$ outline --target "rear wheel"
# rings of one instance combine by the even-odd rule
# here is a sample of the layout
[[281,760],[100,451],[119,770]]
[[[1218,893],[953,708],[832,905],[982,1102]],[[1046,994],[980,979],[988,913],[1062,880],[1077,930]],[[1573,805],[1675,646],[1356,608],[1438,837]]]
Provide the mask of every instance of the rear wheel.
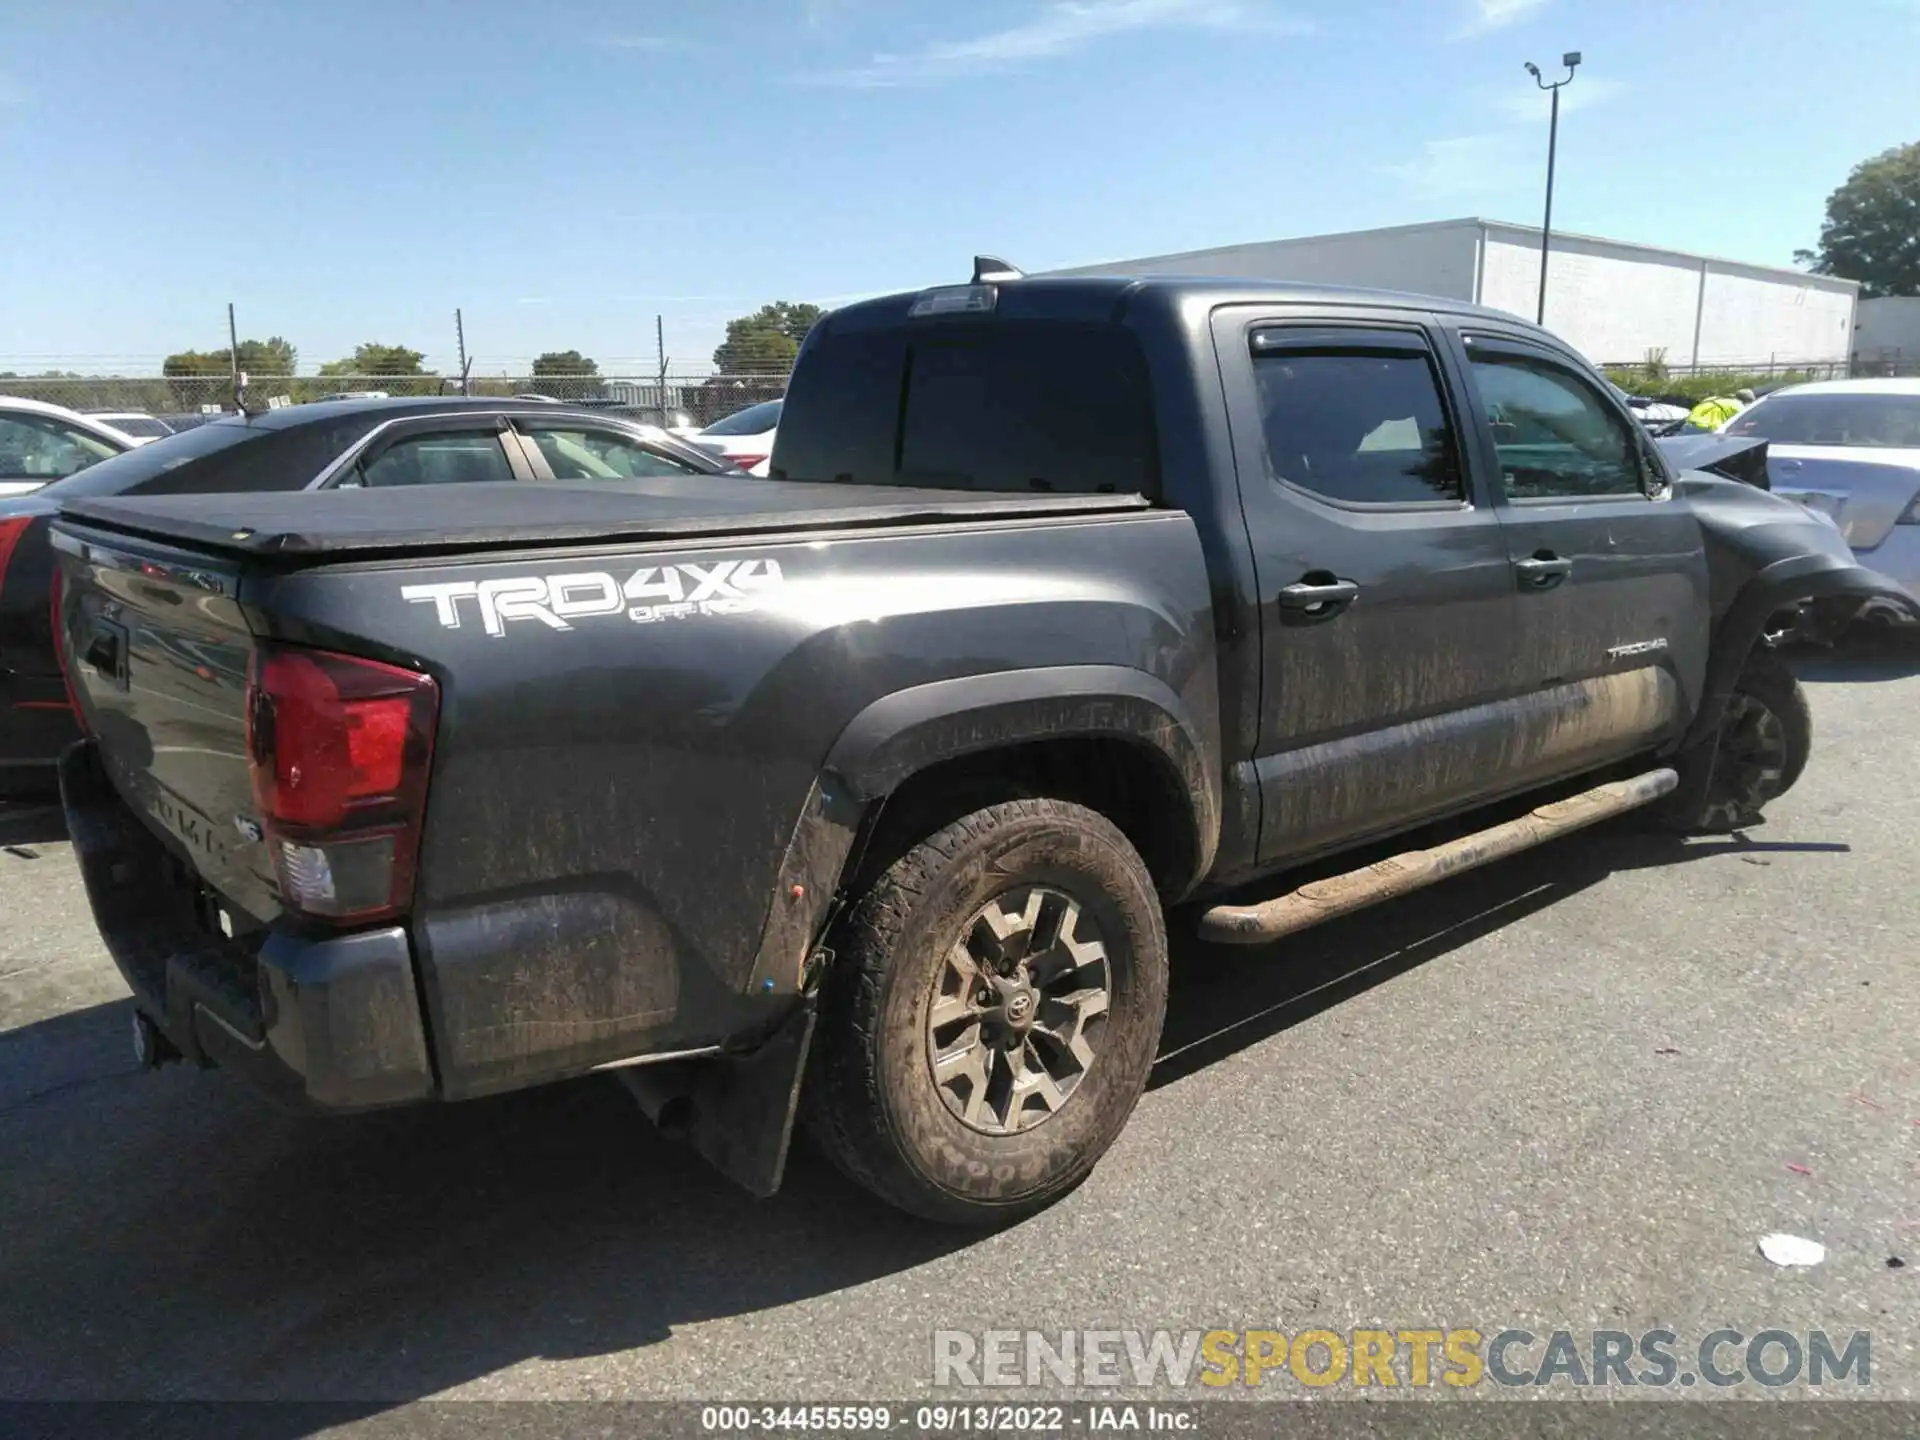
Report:
[[1811,717],[1805,695],[1793,673],[1771,648],[1761,647],[1749,658],[1730,696],[1713,744],[1703,748],[1692,764],[1707,763],[1710,754],[1712,771],[1705,795],[1688,810],[1662,816],[1669,828],[1717,834],[1759,822],[1764,807],[1786,792],[1799,780],[1811,752]]
[[810,1131],[845,1173],[899,1207],[937,1221],[996,1224],[1038,1210],[1080,1183],[1116,1137],[1145,1086],[1163,1020],[1167,983],[1166,941],[1157,896],[1145,865],[1120,830],[1096,812],[1057,800],[1027,799],[988,806],[929,836],[888,868],[857,903],[833,942],[837,959],[825,985],[804,1109]]

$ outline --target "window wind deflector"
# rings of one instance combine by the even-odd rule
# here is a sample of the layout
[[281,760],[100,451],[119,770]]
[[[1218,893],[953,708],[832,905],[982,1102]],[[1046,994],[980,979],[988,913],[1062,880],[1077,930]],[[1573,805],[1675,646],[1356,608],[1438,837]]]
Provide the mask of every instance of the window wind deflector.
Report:
[[1257,357],[1301,351],[1351,353],[1411,354],[1428,355],[1432,349],[1423,333],[1411,330],[1345,327],[1284,326],[1253,331],[1250,350]]

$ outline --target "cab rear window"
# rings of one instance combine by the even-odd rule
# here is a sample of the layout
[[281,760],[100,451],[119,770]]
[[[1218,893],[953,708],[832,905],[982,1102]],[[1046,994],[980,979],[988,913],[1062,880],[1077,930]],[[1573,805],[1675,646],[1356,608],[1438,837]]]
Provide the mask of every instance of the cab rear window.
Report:
[[778,478],[850,484],[899,485],[988,492],[1158,494],[1157,444],[1144,357],[1132,332],[1108,324],[989,320],[834,333],[830,325],[808,345],[790,385],[770,470]]

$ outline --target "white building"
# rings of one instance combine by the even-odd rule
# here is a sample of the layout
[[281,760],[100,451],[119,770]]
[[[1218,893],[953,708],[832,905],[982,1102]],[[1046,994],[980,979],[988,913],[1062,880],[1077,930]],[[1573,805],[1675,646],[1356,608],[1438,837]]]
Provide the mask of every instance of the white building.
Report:
[[[1637,363],[1659,350],[1669,366],[1757,366],[1846,361],[1853,338],[1857,283],[1844,280],[1554,231],[1544,323],[1593,361],[1604,364]],[[1457,220],[1240,245],[1077,267],[1049,273],[1068,275],[1179,274],[1354,285],[1430,294],[1487,305],[1533,319],[1537,309],[1541,229],[1473,217]]]

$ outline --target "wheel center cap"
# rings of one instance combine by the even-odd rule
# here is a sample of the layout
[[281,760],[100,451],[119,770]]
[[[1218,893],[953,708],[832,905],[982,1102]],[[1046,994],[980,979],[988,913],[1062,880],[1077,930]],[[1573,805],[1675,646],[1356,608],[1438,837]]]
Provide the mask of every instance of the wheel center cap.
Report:
[[1035,998],[1031,991],[1019,990],[1009,996],[1005,1007],[1008,1020],[1015,1025],[1022,1025],[1031,1020],[1035,1007]]

